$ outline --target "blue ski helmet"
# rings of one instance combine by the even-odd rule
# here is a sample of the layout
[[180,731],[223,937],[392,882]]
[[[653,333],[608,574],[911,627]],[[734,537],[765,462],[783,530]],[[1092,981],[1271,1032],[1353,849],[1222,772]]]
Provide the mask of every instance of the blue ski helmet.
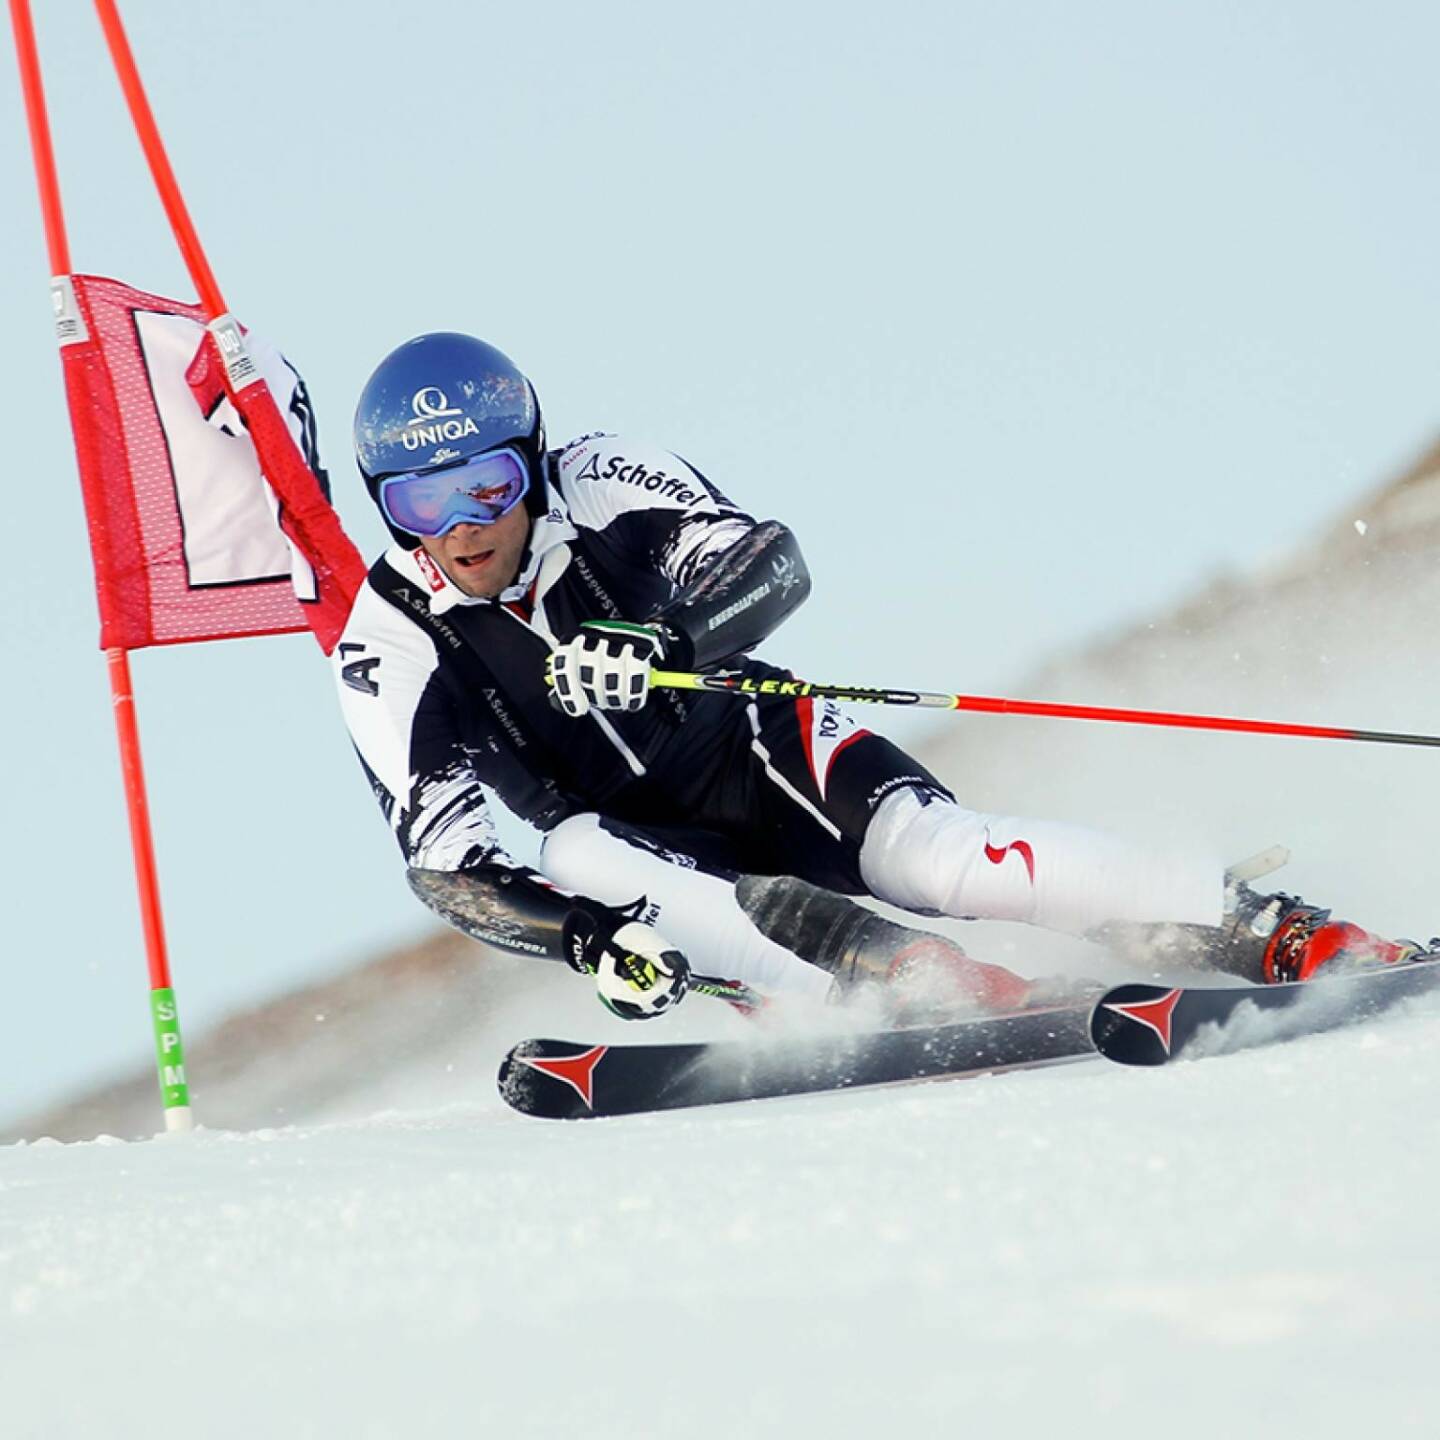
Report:
[[[395,475],[460,464],[486,452],[507,446],[522,455],[530,478],[524,504],[533,516],[546,510],[543,420],[533,386],[505,354],[479,339],[455,332],[434,332],[407,341],[382,360],[365,385],[357,405],[352,429],[356,460],[372,500],[379,506],[379,482]],[[420,544],[419,537],[398,530],[382,512],[395,540],[411,549]]]

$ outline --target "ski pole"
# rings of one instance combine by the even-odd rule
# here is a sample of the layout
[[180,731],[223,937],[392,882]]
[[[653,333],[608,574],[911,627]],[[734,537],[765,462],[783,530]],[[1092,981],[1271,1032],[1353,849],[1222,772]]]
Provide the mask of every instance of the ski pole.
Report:
[[691,992],[722,1000],[744,1013],[753,1015],[766,1007],[768,1001],[767,997],[740,981],[691,972],[689,987]]
[[652,687],[754,696],[833,699],[837,702],[930,708],[1048,718],[1061,718],[1190,729],[1223,731],[1420,746],[1440,746],[1440,736],[1159,711],[1027,701],[1006,698],[817,683],[800,680],[758,679],[735,675],[652,670]]

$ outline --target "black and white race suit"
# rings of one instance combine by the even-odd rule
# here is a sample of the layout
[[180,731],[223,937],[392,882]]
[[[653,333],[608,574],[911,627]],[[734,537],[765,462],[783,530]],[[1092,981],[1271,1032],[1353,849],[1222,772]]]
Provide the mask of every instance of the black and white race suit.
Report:
[[[1028,919],[1075,929],[1092,917],[1072,893],[1096,867],[1115,871],[1115,853],[1093,850],[1089,831],[965,812],[934,777],[887,739],[859,727],[833,703],[797,695],[789,672],[744,657],[808,594],[809,578],[794,538],[783,525],[746,515],[678,455],[602,433],[581,438],[547,457],[546,512],[535,518],[517,581],[493,601],[463,595],[422,549],[390,548],[372,567],[332,659],[347,726],[375,793],[426,903],[425,874],[463,872],[477,897],[463,928],[505,949],[558,956],[560,923],[576,895],[617,908],[643,902],[641,914],[701,969],[766,988],[824,992],[830,977],[758,933],[734,900],[735,874],[790,874],[844,894],[872,893],[922,911]],[[738,671],[766,691],[750,697],[656,689],[640,711],[565,716],[551,701],[545,678],[547,654],[591,618],[662,622],[672,643],[669,666]],[[544,835],[538,875],[505,853],[487,806],[486,787]],[[1205,919],[1219,887],[1186,871],[1162,898],[1158,918]],[[918,869],[906,837],[923,830],[945,859]],[[1036,864],[1053,847],[1062,884],[1048,898]],[[984,853],[1024,861],[990,869],[969,863]],[[894,819],[864,841],[879,811]],[[1101,899],[1100,919],[1126,910]]]

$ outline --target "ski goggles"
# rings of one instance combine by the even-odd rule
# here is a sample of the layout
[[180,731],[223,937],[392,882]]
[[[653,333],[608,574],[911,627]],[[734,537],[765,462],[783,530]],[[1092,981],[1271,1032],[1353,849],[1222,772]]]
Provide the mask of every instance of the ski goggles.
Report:
[[400,530],[436,538],[462,523],[485,525],[496,522],[511,511],[524,497],[529,487],[528,469],[522,457],[515,450],[505,449],[484,453],[461,465],[437,471],[413,472],[390,477],[379,483],[378,498],[386,518]]

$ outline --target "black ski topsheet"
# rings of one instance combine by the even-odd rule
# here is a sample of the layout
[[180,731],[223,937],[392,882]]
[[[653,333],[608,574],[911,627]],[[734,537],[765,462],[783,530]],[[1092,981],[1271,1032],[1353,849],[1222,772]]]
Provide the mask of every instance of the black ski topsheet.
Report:
[[609,1045],[538,1039],[521,1042],[508,1053],[499,1070],[499,1092],[510,1106],[532,1116],[560,1119],[604,1117],[1028,1068],[1099,1054],[1124,1065],[1155,1066],[1183,1056],[1218,1055],[1319,1033],[1369,1019],[1413,997],[1440,990],[1439,955],[1432,959],[1298,984],[1193,988],[1131,983],[1107,990],[1097,1001],[915,1028],[818,1036],[776,1035],[745,1042]]
[[918,1028],[818,1036],[779,1035],[741,1042],[607,1046],[535,1038],[515,1046],[501,1063],[499,1093],[511,1107],[533,1116],[561,1119],[613,1116],[989,1072],[1077,1058],[1091,1054],[1088,1003]]
[[1331,1030],[1365,1020],[1410,998],[1440,987],[1440,960],[1436,958],[1301,983],[1266,986],[1229,986],[1211,989],[1128,984],[1111,989],[1095,1004],[1090,1033],[1096,1049],[1106,1058],[1128,1065],[1160,1065],[1184,1055],[1223,1054]]

